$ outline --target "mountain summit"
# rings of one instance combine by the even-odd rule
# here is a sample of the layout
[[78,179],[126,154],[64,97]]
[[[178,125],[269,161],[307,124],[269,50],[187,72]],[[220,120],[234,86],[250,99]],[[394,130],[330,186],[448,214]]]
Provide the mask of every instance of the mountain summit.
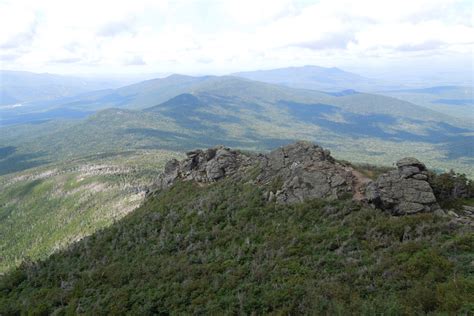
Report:
[[247,153],[222,146],[188,152],[183,160],[170,159],[142,206],[121,220],[38,263],[27,262],[0,278],[0,315],[28,314],[116,314],[151,315],[164,314],[414,314],[469,314],[472,309],[473,294],[472,269],[472,208],[444,213],[438,205],[443,194],[472,197],[472,188],[466,187],[466,181],[453,175],[434,177],[421,162],[413,158],[400,159],[395,170],[378,170],[382,173],[375,181],[362,174],[370,169],[360,169],[332,157],[330,152],[310,142],[296,142],[265,154]]
[[276,84],[281,84],[289,87],[327,91],[335,91],[349,89],[360,89],[364,91],[370,91],[369,87],[377,84],[375,80],[369,79],[354,73],[348,72],[335,67],[330,68],[307,65],[308,66],[281,68],[277,69],[252,71],[235,73],[234,75],[240,77],[258,81]]
[[382,174],[374,181],[365,176],[346,163],[339,162],[331,156],[330,152],[311,142],[301,141],[279,148],[267,154],[255,154],[245,153],[222,146],[203,150],[190,151],[182,162],[174,159],[166,164],[164,172],[157,181],[157,188],[165,189],[180,181],[192,181],[203,184],[210,183],[229,177],[236,181],[245,180],[262,188],[263,196],[266,200],[284,204],[303,202],[309,199],[321,198],[334,200],[350,196],[355,200],[363,202],[394,215],[408,215],[423,212],[442,212],[438,203],[432,186],[429,181],[430,174],[423,163],[414,158],[407,157],[396,162],[397,169]]

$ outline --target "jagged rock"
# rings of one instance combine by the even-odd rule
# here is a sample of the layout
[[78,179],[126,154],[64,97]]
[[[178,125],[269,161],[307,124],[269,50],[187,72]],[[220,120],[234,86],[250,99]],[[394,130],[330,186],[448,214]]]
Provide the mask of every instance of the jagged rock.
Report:
[[220,146],[204,150],[197,150],[186,153],[187,158],[180,162],[176,160],[171,160],[165,165],[165,169],[158,179],[158,188],[166,188],[172,185],[178,178],[186,181],[192,180],[201,183],[208,183],[216,181],[226,176],[233,175],[241,168],[248,166],[252,163],[250,156],[245,155],[238,151],[232,150],[226,147]]
[[262,171],[257,178],[257,182],[265,184],[269,183],[275,179],[281,179],[281,186],[275,193],[275,201],[282,203],[288,203],[299,202],[309,198],[324,198],[335,199],[347,193],[353,193],[353,175],[335,162],[329,151],[309,142],[297,142],[297,143],[276,149],[269,154],[261,158],[261,165]]
[[173,160],[166,164],[164,173],[158,178],[158,188],[165,188],[170,186],[178,179],[185,180],[191,180],[201,183],[210,183],[225,177],[243,175],[247,167],[252,166],[259,169],[259,173],[254,181],[258,184],[268,188],[271,183],[280,183],[277,188],[272,187],[265,192],[265,197],[269,200],[281,203],[291,203],[310,198],[337,198],[344,194],[353,192],[353,176],[351,172],[346,170],[332,158],[329,151],[308,142],[298,142],[294,144],[279,148],[266,155],[256,155],[246,154],[221,146],[204,151],[196,150],[187,153],[187,158],[180,162]]
[[420,169],[418,170],[426,170],[426,166],[417,159],[412,157],[405,157],[396,162],[396,164],[397,168],[402,169],[406,167],[416,167]]
[[[183,161],[171,160],[166,164],[164,172],[158,179],[158,188],[164,188],[168,187],[178,180],[193,181],[200,183],[209,183],[217,181],[225,177],[235,177],[249,179],[264,189],[264,198],[279,203],[290,203],[299,202],[311,198],[319,198],[336,199],[347,194],[357,195],[359,190],[357,183],[361,180],[356,171],[335,161],[329,151],[309,142],[299,142],[276,149],[268,154],[252,155],[220,146],[205,150],[188,151],[187,156]],[[402,215],[423,212],[433,212],[440,209],[428,180],[428,173],[424,164],[414,158],[405,158],[397,161],[397,169],[382,175],[374,182],[369,182],[365,190],[365,199],[374,206],[388,211],[394,215]],[[248,171],[250,167],[258,173],[250,178]]]
[[467,205],[463,205],[462,207],[465,212],[470,212],[468,213],[474,214],[474,207],[472,206]]
[[425,165],[414,158],[403,158],[396,163],[398,170],[391,171],[380,176],[376,181],[369,184],[366,189],[366,197],[368,202],[379,208],[389,211],[392,215],[402,215],[423,212],[432,212],[440,208],[430,185],[426,180],[428,175]]

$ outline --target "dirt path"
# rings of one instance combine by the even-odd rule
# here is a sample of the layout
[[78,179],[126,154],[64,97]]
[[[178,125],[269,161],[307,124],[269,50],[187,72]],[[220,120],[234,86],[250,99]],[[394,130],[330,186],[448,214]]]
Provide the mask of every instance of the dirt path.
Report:
[[360,172],[356,170],[351,167],[344,167],[345,170],[352,173],[354,180],[353,184],[354,188],[354,192],[353,199],[357,201],[360,201],[364,199],[364,189],[367,184],[372,180]]

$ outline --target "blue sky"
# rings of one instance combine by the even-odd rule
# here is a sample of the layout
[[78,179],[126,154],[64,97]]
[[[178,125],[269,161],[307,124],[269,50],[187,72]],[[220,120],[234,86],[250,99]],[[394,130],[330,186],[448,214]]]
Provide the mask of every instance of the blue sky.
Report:
[[457,72],[472,77],[472,58],[474,43],[473,12],[472,1],[460,0],[442,0],[378,1],[364,0],[352,1],[322,0],[318,1],[302,0],[139,0],[129,1],[85,0],[77,1],[41,0],[0,0],[0,68],[55,73],[96,73],[100,74],[123,73],[153,73],[222,74],[234,71],[305,65],[335,66],[376,76],[384,71],[401,72]]

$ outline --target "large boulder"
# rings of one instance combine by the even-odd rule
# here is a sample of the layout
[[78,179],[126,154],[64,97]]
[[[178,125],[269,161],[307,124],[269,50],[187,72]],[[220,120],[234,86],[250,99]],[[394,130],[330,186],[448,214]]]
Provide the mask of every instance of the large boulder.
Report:
[[187,181],[191,180],[201,183],[209,183],[214,182],[224,177],[236,174],[239,169],[249,166],[252,162],[251,157],[242,153],[223,146],[216,147],[205,150],[196,150],[186,153],[186,158],[180,162],[175,159],[170,161],[165,165],[165,169],[158,179],[158,188],[166,188],[172,185],[175,181],[179,179]]
[[396,163],[397,169],[382,175],[375,181],[367,185],[366,192],[366,197],[369,203],[378,208],[388,211],[393,215],[404,215],[422,212],[432,212],[440,208],[436,200],[436,198],[430,185],[427,181],[428,177],[428,173],[424,164],[414,158],[403,158]]
[[337,163],[328,150],[309,142],[302,141],[277,149],[262,158],[261,164],[262,170],[260,174],[257,178],[257,182],[265,184],[276,182],[281,185],[268,192],[269,198],[281,203],[289,203],[300,202],[309,198],[320,198],[337,199],[344,195],[353,193],[353,174]]

